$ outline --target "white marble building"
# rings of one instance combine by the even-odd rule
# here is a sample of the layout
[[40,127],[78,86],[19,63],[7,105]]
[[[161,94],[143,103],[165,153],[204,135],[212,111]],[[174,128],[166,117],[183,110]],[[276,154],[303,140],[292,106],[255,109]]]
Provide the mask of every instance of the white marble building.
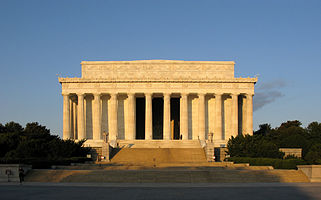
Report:
[[253,105],[254,85],[258,78],[234,78],[234,61],[185,61],[163,60],[140,60],[138,61],[82,61],[82,78],[58,78],[62,86],[63,104],[63,138],[76,140],[87,139],[86,145],[94,147],[101,147],[104,132],[109,134],[109,141],[160,140],[196,140],[205,141],[209,133],[214,134],[214,146],[219,147],[225,146],[230,137],[240,134],[253,134]]

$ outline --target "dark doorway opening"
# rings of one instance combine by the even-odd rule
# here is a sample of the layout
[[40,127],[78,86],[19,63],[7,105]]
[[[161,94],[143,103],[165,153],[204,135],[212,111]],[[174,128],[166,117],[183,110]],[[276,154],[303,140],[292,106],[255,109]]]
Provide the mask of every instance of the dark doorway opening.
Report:
[[180,98],[171,98],[170,106],[171,114],[171,127],[172,132],[171,133],[171,137],[176,140],[179,140],[180,138]]
[[163,139],[163,111],[164,111],[163,107],[164,103],[163,98],[153,98],[152,103],[152,113],[153,135],[153,139]]
[[136,139],[145,139],[145,98],[136,98]]

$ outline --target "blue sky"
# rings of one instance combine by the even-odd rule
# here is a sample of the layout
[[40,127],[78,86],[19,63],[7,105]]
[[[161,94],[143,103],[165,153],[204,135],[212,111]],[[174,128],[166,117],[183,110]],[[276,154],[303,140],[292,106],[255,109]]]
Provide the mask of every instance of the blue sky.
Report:
[[235,76],[260,76],[256,87],[254,121],[254,130],[262,123],[271,123],[274,128],[284,121],[298,119],[306,126],[311,121],[321,121],[321,0],[300,1],[294,0],[259,0],[195,1],[181,0],[111,1],[70,0],[66,1],[32,0],[0,0],[0,85],[1,89],[0,104],[0,123],[4,124],[9,121],[16,121],[24,125],[28,122],[37,121],[51,129],[52,134],[62,135],[62,104],[61,87],[57,79],[57,74],[70,77],[81,76],[80,62],[84,60],[126,60],[155,59],[235,61]]

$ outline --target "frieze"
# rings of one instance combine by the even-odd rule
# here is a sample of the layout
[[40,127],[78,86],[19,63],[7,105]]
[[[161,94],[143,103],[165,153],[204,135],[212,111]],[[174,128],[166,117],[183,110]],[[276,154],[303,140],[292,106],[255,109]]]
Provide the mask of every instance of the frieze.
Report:
[[218,78],[225,79],[234,77],[234,62],[223,61],[221,62],[200,62],[177,61],[170,62],[168,63],[160,61],[153,61],[145,63],[141,63],[133,61],[129,62],[110,62],[102,63],[98,65],[92,65],[91,62],[86,62],[82,64],[82,78],[108,79],[113,80],[125,79],[130,80],[151,80],[174,79],[180,80],[189,79],[189,80],[204,79],[209,80]]

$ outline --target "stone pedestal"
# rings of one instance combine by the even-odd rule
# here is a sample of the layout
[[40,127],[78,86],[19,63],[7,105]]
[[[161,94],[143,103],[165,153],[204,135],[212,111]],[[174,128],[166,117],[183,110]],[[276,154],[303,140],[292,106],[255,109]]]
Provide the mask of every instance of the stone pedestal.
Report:
[[205,146],[205,151],[206,157],[208,162],[215,162],[214,155],[214,143],[212,142],[207,141],[206,148]]
[[109,154],[110,156],[109,147],[109,143],[105,143],[105,141],[102,146],[102,152],[101,156],[104,157],[100,160],[102,161],[106,161],[108,162],[110,161],[110,157]]

